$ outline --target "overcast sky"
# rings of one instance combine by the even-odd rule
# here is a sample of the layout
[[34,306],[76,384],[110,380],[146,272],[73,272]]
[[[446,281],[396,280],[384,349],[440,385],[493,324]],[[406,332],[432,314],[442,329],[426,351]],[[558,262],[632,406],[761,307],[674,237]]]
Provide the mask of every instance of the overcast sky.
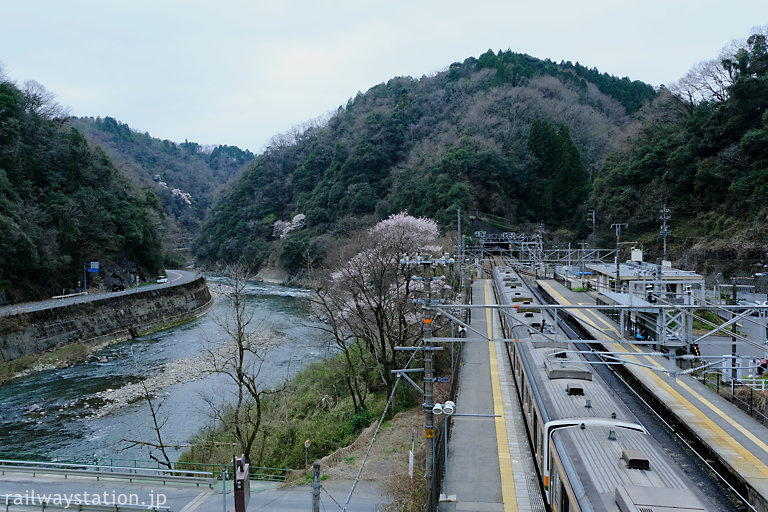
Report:
[[642,0],[501,0],[480,1],[426,0],[251,1],[103,0],[37,0],[5,2],[0,19],[0,62],[5,73],[19,84],[31,79],[44,84],[73,115],[113,117],[155,137],[180,142],[186,139],[203,144],[226,144],[261,151],[272,136],[339,107],[356,94],[397,75],[419,77],[441,71],[452,63],[494,49],[526,53],[542,59],[578,61],[601,71],[657,85],[675,82],[698,62],[714,58],[730,40],[747,38],[753,28],[768,25],[768,0]]

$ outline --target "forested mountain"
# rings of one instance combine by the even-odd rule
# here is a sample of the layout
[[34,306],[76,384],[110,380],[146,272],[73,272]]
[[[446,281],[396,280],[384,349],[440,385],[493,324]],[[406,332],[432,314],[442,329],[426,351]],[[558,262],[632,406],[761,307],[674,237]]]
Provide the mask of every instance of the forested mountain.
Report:
[[91,143],[102,147],[118,169],[136,184],[153,191],[158,198],[162,207],[166,232],[166,240],[170,245],[169,250],[189,245],[190,240],[198,235],[200,226],[214,201],[217,192],[222,186],[241,172],[244,166],[255,157],[252,152],[232,146],[205,147],[193,142],[176,143],[151,137],[148,133],[141,133],[110,117],[98,118],[74,118],[70,121]]
[[768,120],[768,46],[765,34],[755,34],[742,43],[727,48],[719,58],[695,66],[673,89],[674,94],[665,91],[645,112],[642,131],[628,150],[611,156],[595,177],[590,202],[604,217],[629,223],[632,233],[648,243],[658,243],[659,211],[665,203],[672,213],[672,258],[682,259],[684,252],[693,248],[692,256],[722,259],[764,259],[768,250]]
[[99,261],[105,274],[130,272],[138,276],[154,276],[163,268],[159,231],[162,216],[157,198],[153,193],[136,189],[116,169],[108,157],[101,149],[90,146],[83,135],[68,123],[64,114],[52,100],[52,96],[39,84],[27,81],[22,89],[0,73],[0,303],[51,296],[76,287],[83,278],[84,265],[91,261]]
[[254,161],[229,194],[213,209],[195,249],[203,261],[234,261],[242,258],[259,264],[270,252],[279,250],[280,264],[291,271],[322,258],[331,237],[399,211],[435,218],[445,229],[455,224],[457,207],[504,216],[520,227],[543,220],[555,228],[581,229],[592,177],[610,153],[622,150],[641,125],[635,118],[642,107],[658,95],[650,85],[614,77],[574,63],[555,63],[508,51],[495,53],[490,50],[478,58],[469,58],[433,76],[393,78],[352,99],[325,123],[279,139]]

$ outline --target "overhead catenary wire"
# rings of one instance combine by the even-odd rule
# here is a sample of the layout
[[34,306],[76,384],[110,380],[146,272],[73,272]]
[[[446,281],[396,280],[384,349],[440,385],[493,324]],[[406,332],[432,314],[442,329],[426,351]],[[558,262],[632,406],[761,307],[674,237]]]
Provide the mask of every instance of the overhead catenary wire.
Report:
[[[705,456],[695,449],[693,445],[684,437],[660,414],[620,375],[613,368],[609,366],[612,372],[636,398],[643,403],[648,410],[682,443],[725,485],[749,508],[754,512],[757,512],[757,508],[750,503],[725,477],[712,466]],[[600,353],[595,352],[596,356],[602,359]]]
[[[701,453],[676,429],[632,386],[618,373],[613,363],[608,363],[607,366],[610,370],[613,377],[623,383],[625,389],[632,393],[659,422],[703,464],[707,467],[710,472],[714,475],[736,496],[753,512],[757,512],[757,509],[709,462],[705,455]],[[596,351],[589,348],[589,344],[594,342],[594,340],[583,340],[579,342],[573,340],[575,344],[583,343],[588,350],[579,351],[583,354],[604,360],[605,352]],[[565,331],[571,331],[575,338],[576,333],[563,319],[558,317],[557,320],[558,325]],[[589,364],[596,364],[592,359]]]

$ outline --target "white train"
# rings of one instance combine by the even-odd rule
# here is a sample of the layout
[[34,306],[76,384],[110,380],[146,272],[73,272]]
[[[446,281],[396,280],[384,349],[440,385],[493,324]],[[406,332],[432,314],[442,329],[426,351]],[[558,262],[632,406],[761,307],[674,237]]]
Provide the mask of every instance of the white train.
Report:
[[616,512],[698,512],[708,510],[708,501],[641,424],[569,341],[556,341],[551,315],[539,309],[533,295],[513,267],[494,267],[494,279],[499,303],[510,306],[502,316],[506,338],[520,340],[506,344],[509,360],[512,366],[535,460],[547,500],[553,512],[595,511]]

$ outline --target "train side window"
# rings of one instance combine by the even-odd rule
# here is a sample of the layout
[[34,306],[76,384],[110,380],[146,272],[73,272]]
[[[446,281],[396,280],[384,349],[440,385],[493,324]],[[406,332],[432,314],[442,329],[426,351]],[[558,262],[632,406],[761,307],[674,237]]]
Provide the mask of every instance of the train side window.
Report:
[[542,453],[546,451],[546,447],[544,446],[543,431],[544,429],[542,425],[542,427],[538,432],[537,430],[538,441],[537,441],[539,446],[541,446]]
[[534,437],[534,452],[538,452],[539,450],[539,437],[538,418],[535,414],[534,417],[533,427]]

